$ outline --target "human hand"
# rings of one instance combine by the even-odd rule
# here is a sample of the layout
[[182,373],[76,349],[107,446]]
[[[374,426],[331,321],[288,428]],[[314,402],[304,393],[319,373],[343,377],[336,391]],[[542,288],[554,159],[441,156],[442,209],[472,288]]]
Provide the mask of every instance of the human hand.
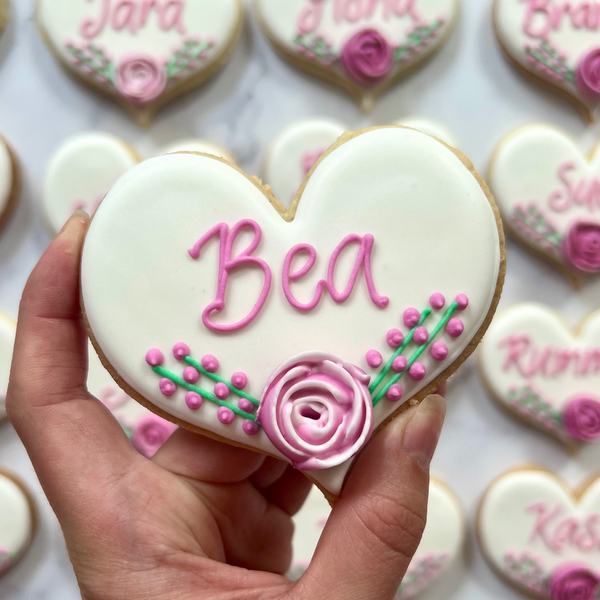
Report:
[[7,411],[29,454],[47,496],[61,524],[77,580],[84,600],[269,600],[388,600],[393,598],[421,538],[425,526],[430,464],[445,416],[445,400],[435,394],[399,416],[371,441],[357,460],[325,528],[311,565],[299,581],[291,582],[283,576],[291,561],[292,517],[301,507],[311,487],[305,476],[283,462],[179,429],[151,461],[136,453],[112,413],[87,391],[87,342],[79,301],[79,264],[89,217],[75,214],[47,250],[30,277],[22,299],[12,372],[7,398]]

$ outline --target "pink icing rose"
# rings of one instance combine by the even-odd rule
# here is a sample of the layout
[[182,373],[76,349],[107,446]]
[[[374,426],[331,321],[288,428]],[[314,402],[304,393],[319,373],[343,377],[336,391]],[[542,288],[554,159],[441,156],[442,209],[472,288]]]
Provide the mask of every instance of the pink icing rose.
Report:
[[152,414],[145,417],[136,428],[133,437],[133,444],[139,452],[148,458],[152,457],[175,430],[176,426],[169,422],[155,415]]
[[366,85],[373,85],[386,76],[393,65],[393,53],[391,47],[381,33],[374,29],[367,29],[357,33],[349,39],[343,50],[341,58],[343,66],[350,77],[359,83]]
[[580,440],[589,441],[600,439],[600,401],[590,397],[581,396],[571,400],[567,405],[563,415],[563,422],[568,433],[573,437]]
[[301,160],[301,164],[304,175],[307,175],[312,168],[316,163],[321,156],[326,150],[326,148],[320,148],[313,151],[307,151],[302,155]]
[[167,79],[165,70],[158,60],[148,55],[136,55],[123,58],[118,67],[116,77],[115,85],[122,96],[131,102],[142,105],[150,103],[162,94],[166,87]]
[[297,469],[307,471],[331,468],[344,462],[356,454],[369,440],[373,431],[373,412],[372,399],[368,389],[369,376],[360,369],[336,357],[321,352],[308,352],[290,359],[275,371],[264,388],[257,417],[271,442]]
[[550,595],[552,600],[596,600],[598,588],[600,582],[600,578],[584,566],[576,564],[568,564],[559,567],[553,572],[550,585]]
[[589,273],[596,273],[600,272],[600,224],[589,222],[577,222],[572,227],[563,241],[562,251],[565,258],[572,266],[581,271]]
[[600,101],[600,48],[595,48],[582,58],[576,70],[576,84],[581,94],[591,100]]

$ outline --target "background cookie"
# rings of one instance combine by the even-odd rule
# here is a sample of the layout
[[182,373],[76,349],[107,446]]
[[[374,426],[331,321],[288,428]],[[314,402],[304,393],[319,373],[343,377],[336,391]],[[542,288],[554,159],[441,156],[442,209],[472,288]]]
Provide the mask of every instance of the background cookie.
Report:
[[445,126],[437,122],[428,119],[417,117],[412,117],[398,120],[395,124],[416,129],[422,132],[435,137],[452,147],[459,148],[458,142],[450,130]]
[[5,316],[0,313],[0,423],[6,418],[5,400],[8,386],[10,371],[16,331],[16,323],[11,319]]
[[378,97],[388,88],[439,50],[449,38],[458,19],[460,6],[458,0],[420,0],[391,3],[372,2],[368,3],[301,0],[255,0],[257,14],[263,31],[272,44],[295,66],[341,87],[358,101],[364,111],[370,111]]
[[3,31],[9,19],[10,4],[8,0],[0,0],[0,34]]
[[163,148],[161,154],[166,154],[178,152],[195,152],[211,154],[215,156],[220,157],[235,165],[236,161],[235,157],[226,149],[215,143],[207,140],[196,138],[190,138],[174,142]]
[[51,51],[69,71],[90,86],[110,96],[135,116],[140,125],[147,126],[157,110],[179,95],[199,85],[219,71],[229,59],[241,32],[243,9],[241,0],[182,0],[146,2],[142,0],[40,0],[38,7],[38,21],[41,32]]
[[553,473],[534,467],[524,467],[501,475],[487,490],[479,506],[478,531],[481,547],[489,563],[498,574],[523,592],[531,596],[556,600],[577,598],[592,600],[597,597],[600,579],[600,553],[598,549],[598,515],[600,511],[600,481],[595,477],[574,492]]
[[20,179],[17,162],[14,153],[6,141],[0,135],[0,232],[6,224],[16,206],[20,189]]

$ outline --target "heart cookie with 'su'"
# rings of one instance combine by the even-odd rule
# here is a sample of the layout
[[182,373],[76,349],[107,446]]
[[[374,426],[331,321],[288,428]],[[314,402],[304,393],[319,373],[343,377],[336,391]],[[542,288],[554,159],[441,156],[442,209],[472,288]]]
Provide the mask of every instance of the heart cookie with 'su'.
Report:
[[400,127],[387,127],[346,134],[313,166],[288,211],[258,181],[218,158],[192,154],[175,154],[152,159],[132,169],[113,187],[96,213],[87,236],[82,259],[82,299],[92,339],[112,374],[128,394],[162,416],[194,430],[285,459],[306,473],[333,498],[339,494],[350,463],[374,433],[406,405],[433,391],[475,350],[497,305],[505,273],[503,234],[491,196],[467,159],[425,134]]
[[111,97],[133,115],[141,126],[148,126],[157,111],[178,96],[200,85],[213,76],[227,63],[239,38],[243,19],[243,8],[241,0],[116,0],[39,0],[38,11],[39,28],[51,51],[68,71],[91,87]]
[[364,112],[369,112],[381,94],[400,79],[410,73],[443,47],[452,33],[458,20],[460,9],[460,0],[375,0],[367,3],[357,0],[254,0],[261,27],[268,39],[282,55],[297,67],[342,88],[359,102]]
[[529,597],[551,600],[596,600],[600,587],[600,479],[593,477],[574,491],[553,473],[534,466],[524,466],[501,475],[487,490],[479,506],[478,519],[478,535],[483,552],[491,567],[504,579]]

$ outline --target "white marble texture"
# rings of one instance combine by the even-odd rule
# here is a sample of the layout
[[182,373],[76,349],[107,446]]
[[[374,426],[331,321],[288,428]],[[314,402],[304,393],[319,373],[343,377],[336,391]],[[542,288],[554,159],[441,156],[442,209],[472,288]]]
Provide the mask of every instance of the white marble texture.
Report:
[[[491,0],[463,0],[465,7],[457,33],[439,57],[386,95],[369,118],[362,115],[351,99],[289,66],[273,53],[250,18],[231,64],[212,82],[162,112],[150,132],[139,131],[130,119],[116,106],[71,80],[47,52],[35,26],[34,0],[13,1],[13,20],[0,40],[0,130],[10,140],[22,159],[24,169],[24,194],[17,214],[0,237],[0,310],[16,317],[20,294],[31,269],[49,241],[39,204],[45,168],[55,148],[69,136],[93,128],[106,130],[130,140],[147,156],[178,138],[194,136],[209,138],[231,150],[246,171],[257,174],[271,138],[294,120],[309,117],[331,117],[356,127],[385,123],[416,115],[439,120],[453,131],[464,151],[483,170],[495,143],[508,131],[534,119],[561,125],[578,138],[586,149],[599,136],[600,126],[586,128],[572,108],[519,76],[504,60],[491,32]],[[600,447],[587,448],[578,459],[570,458],[559,445],[513,420],[486,397],[472,359],[454,379],[449,398],[449,415],[433,470],[457,491],[472,521],[482,489],[501,471],[529,460],[556,469],[574,485],[597,468]],[[0,464],[19,472],[36,491],[42,514],[40,531],[29,556],[0,583],[0,597],[4,600],[73,600],[80,598],[58,525],[41,492],[25,452],[9,424],[0,427]],[[518,301],[540,301],[565,312],[567,320],[574,325],[588,310],[600,306],[598,287],[579,295],[572,291],[558,273],[518,247],[508,243],[509,270],[503,306]],[[510,600],[520,597],[489,571],[480,554],[471,530],[465,555],[443,586],[435,586],[423,596],[423,600]]]

